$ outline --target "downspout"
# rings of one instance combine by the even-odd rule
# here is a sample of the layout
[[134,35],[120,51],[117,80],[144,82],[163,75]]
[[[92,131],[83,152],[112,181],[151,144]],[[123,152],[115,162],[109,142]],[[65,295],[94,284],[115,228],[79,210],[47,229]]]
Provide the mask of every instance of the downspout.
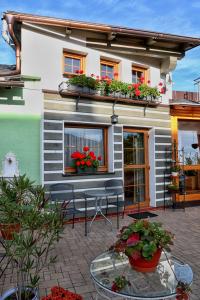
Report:
[[[15,16],[11,15],[5,15],[3,19],[7,23],[7,27],[9,34],[11,38],[14,43],[15,47],[16,61],[16,69],[14,70],[9,71],[1,73],[0,71],[0,77],[7,76],[17,75],[21,73],[21,68],[20,49],[20,43],[16,37],[13,29],[15,20],[16,19]],[[5,30],[2,33],[3,37],[10,46],[10,39]],[[6,27],[4,23],[4,30]]]

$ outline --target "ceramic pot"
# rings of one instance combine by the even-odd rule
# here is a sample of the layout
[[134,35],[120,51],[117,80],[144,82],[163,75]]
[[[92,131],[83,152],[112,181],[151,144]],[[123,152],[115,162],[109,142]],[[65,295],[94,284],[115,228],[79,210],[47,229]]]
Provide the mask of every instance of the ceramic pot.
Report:
[[14,233],[18,233],[20,230],[20,224],[0,224],[0,229],[3,239],[8,240],[12,240],[13,238]]
[[142,257],[135,259],[131,257],[129,257],[129,262],[132,268],[139,272],[144,272],[142,273],[150,272],[154,272],[159,262],[162,251],[161,249],[158,249],[153,256],[151,260],[147,260]]
[[[17,292],[18,288],[14,288],[10,289],[3,293],[3,294],[0,298],[0,300],[5,300],[10,299],[10,297],[15,295]],[[33,297],[29,298],[31,299],[25,299],[28,300],[39,300],[38,290],[37,289],[33,289]],[[16,299],[17,300],[17,296]],[[14,299],[13,297],[12,299]],[[21,299],[23,300],[23,298]]]

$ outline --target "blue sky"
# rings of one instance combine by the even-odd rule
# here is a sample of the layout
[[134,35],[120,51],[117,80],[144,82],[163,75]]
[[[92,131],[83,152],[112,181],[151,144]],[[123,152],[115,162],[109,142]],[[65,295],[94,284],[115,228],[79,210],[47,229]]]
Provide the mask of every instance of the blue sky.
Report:
[[[0,7],[1,13],[7,10],[11,10],[50,16],[88,21],[106,23],[114,25],[119,25],[137,28],[191,36],[200,37],[200,0],[164,0],[138,0],[73,0],[45,0],[41,1],[35,0],[0,0]],[[187,53],[185,57],[180,61],[173,75],[174,89],[179,90],[194,90],[193,84],[193,80],[200,76],[200,46]],[[0,63],[15,63],[15,59],[13,51],[6,44],[1,37],[0,44]]]

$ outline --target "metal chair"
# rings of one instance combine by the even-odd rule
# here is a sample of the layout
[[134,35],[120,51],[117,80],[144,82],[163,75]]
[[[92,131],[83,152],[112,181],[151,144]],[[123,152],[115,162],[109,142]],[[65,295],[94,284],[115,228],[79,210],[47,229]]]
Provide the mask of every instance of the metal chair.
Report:
[[[123,180],[112,179],[105,182],[105,189],[110,192],[113,193],[113,196],[116,196],[116,201],[113,202],[112,200],[111,204],[115,206],[116,206],[117,210],[117,228],[119,228],[119,208],[122,207],[123,207],[123,212],[122,217],[124,218],[125,203],[124,200],[120,200],[119,202],[119,196],[124,194]],[[108,208],[109,197],[106,198],[107,203],[106,210],[106,214],[107,216]]]
[[71,184],[61,183],[57,183],[59,184],[54,184],[50,186],[49,191],[50,189],[50,201],[53,202],[60,203],[61,205],[61,209],[62,217],[65,218],[69,215],[72,215],[73,217],[72,229],[73,228],[74,228],[75,215],[76,213],[80,213],[80,211],[76,209],[75,205],[75,201],[74,186]]

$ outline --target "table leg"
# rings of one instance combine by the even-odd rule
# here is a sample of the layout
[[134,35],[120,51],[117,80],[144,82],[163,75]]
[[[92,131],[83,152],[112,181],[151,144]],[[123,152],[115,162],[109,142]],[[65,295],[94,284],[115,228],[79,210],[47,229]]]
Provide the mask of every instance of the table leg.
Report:
[[85,236],[87,236],[87,197],[85,197]]

